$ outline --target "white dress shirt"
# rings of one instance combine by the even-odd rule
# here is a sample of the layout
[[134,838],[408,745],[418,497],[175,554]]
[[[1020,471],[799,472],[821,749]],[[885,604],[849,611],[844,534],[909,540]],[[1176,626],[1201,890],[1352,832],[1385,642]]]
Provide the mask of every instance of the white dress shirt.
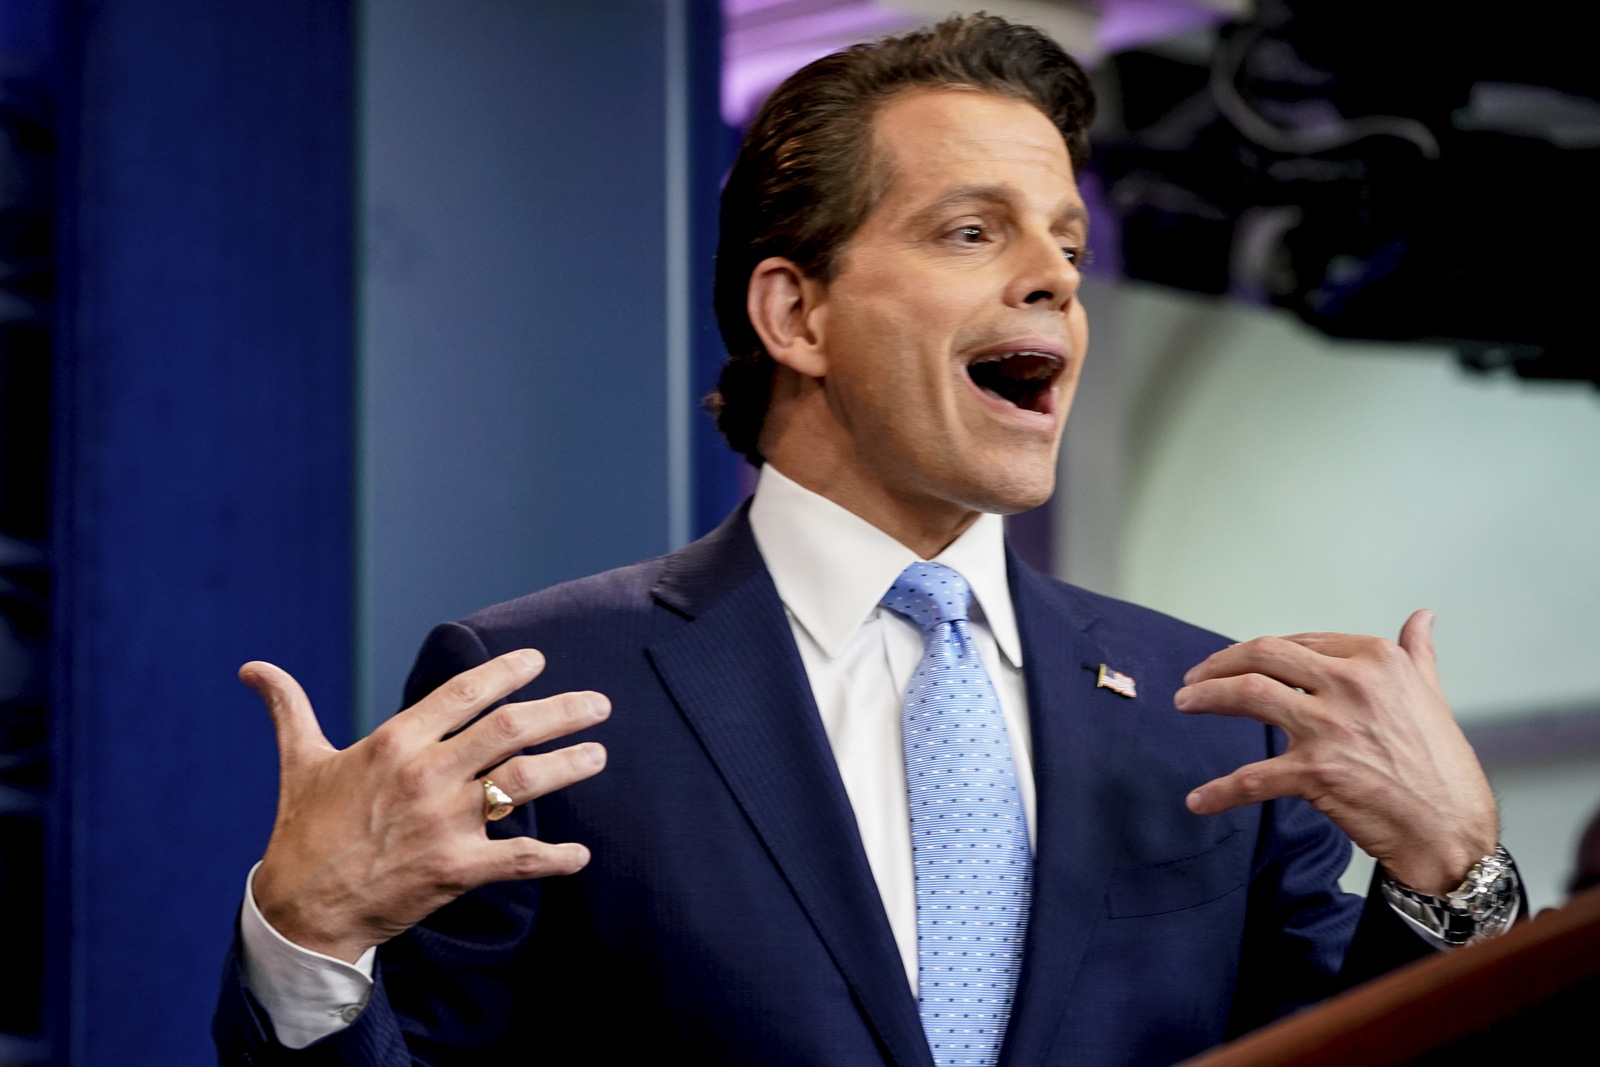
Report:
[[[856,817],[860,835],[913,991],[918,988],[917,931],[909,812],[901,728],[902,702],[924,648],[923,632],[912,622],[878,603],[901,572],[921,557],[888,535],[837,504],[802,487],[768,464],[763,469],[749,514],[754,536],[783,602],[820,715]],[[970,628],[997,693],[1010,738],[1031,842],[1034,838],[1035,793],[1020,640],[1006,573],[1003,519],[986,513],[935,559],[965,576],[975,595]]]
[[253,898],[253,879],[259,863],[247,875],[247,890],[240,918],[244,977],[246,984],[268,1014],[280,1044],[297,1050],[350,1025],[364,1008],[372,990],[376,948],[370,948],[353,964],[302,947],[286,939],[263,918]]
[[[878,604],[903,569],[921,557],[860,517],[795,483],[768,464],[763,468],[749,514],[754,536],[784,605],[819,712],[856,817],[863,845],[914,995],[918,976],[916,915],[909,815],[901,737],[901,703],[924,647],[921,631],[910,621]],[[241,918],[245,981],[270,1018],[280,1043],[300,1049],[353,1023],[370,996],[376,950],[369,950],[354,965],[296,946],[267,924],[253,900],[251,871]],[[1002,518],[985,514],[935,559],[964,575],[975,594],[970,628],[996,690],[1010,736],[1031,840],[1035,833],[1035,797],[1021,647],[1007,579]]]

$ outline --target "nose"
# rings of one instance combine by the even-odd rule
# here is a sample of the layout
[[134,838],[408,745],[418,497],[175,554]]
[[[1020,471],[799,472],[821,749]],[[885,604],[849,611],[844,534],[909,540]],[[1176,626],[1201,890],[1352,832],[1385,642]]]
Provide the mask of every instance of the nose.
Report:
[[1016,272],[1008,289],[1009,302],[1018,307],[1049,310],[1060,312],[1069,308],[1081,281],[1081,276],[1076,265],[1069,258],[1059,238],[1053,233],[1029,235],[1028,240],[1018,242]]

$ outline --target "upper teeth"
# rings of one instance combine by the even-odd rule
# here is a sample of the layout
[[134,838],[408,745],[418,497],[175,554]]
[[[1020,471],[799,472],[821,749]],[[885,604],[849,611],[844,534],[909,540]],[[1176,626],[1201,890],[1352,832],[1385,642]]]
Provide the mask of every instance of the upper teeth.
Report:
[[1059,358],[1051,354],[1029,350],[987,354],[972,360],[970,365],[976,365],[1003,361],[1008,358],[1030,356],[1047,360],[1053,363],[1060,363]]

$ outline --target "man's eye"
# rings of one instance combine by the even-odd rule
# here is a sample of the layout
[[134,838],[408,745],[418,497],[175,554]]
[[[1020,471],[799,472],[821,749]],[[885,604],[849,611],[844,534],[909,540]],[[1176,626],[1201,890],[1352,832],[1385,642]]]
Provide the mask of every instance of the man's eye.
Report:
[[953,232],[953,236],[963,243],[974,244],[983,240],[986,232],[982,226],[961,226]]
[[1088,248],[1077,246],[1067,246],[1062,249],[1065,258],[1076,266],[1083,267],[1092,261],[1092,253]]

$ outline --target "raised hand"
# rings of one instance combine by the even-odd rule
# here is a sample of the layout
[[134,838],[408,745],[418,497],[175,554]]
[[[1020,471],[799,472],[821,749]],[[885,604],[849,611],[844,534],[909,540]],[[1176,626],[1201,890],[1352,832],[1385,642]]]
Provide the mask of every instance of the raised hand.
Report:
[[573,873],[588,864],[589,852],[581,843],[551,844],[526,837],[490,839],[485,831],[485,789],[476,776],[483,770],[517,805],[590,776],[605,766],[605,748],[591,741],[540,755],[516,756],[517,751],[595,724],[610,715],[609,701],[598,692],[568,693],[537,701],[503,705],[448,740],[441,740],[490,705],[529,683],[543,670],[544,657],[535,650],[521,650],[502,655],[460,675],[342,751],[327,742],[302,687],[282,669],[260,661],[244,664],[238,677],[261,696],[273,718],[280,754],[280,795],[274,830],[252,886],[260,912],[278,932],[302,947],[354,963],[366,949],[398,935],[462,893],[488,882]]
[[1258,638],[1217,652],[1189,671],[1173,702],[1183,712],[1245,716],[1280,727],[1290,740],[1285,752],[1204,784],[1188,795],[1187,806],[1197,814],[1212,814],[1251,803],[1292,795],[1303,797],[1328,816],[1397,880],[1424,893],[1442,894],[1458,886],[1474,862],[1494,851],[1498,831],[1496,802],[1478,760],[1456,722],[1438,680],[1432,638],[1433,612],[1417,611],[1405,622],[1397,643],[1374,637],[1327,633]]

